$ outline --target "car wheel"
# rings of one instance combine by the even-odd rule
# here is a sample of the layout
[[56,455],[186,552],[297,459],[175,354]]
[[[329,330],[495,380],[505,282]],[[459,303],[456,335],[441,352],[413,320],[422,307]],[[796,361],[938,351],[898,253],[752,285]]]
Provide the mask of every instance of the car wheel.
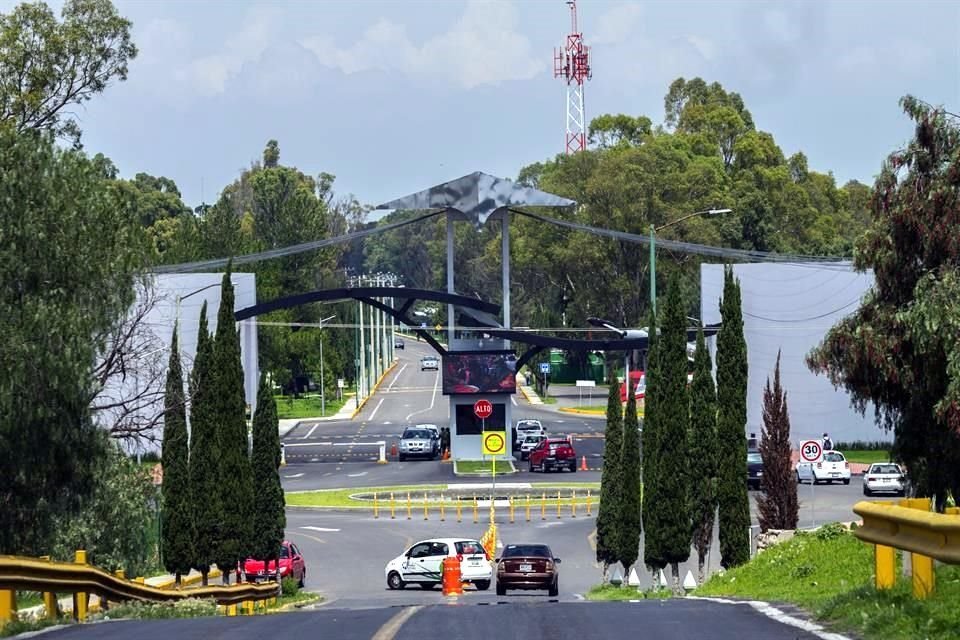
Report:
[[554,597],[558,596],[559,590],[558,580],[557,578],[549,588],[548,593],[549,596]]
[[404,589],[405,584],[400,575],[400,574],[393,570],[387,577],[387,585],[389,589],[394,590]]
[[570,472],[575,473],[577,470],[576,462],[575,461],[570,463],[569,468]]
[[844,479],[843,482],[844,485],[849,485],[850,483],[850,479],[848,478],[846,479]]
[[873,494],[872,493],[865,485],[863,488],[863,495],[866,496],[870,496]]
[[533,473],[534,471],[534,466],[532,461],[529,461],[528,466],[528,471],[529,473]]
[[304,569],[301,574],[300,578],[298,582],[298,587],[302,590],[305,586],[305,581],[306,573],[305,569]]
[[502,584],[499,581],[496,586],[496,594],[499,596],[505,596],[506,594],[506,587]]
[[796,472],[797,485],[802,484],[802,481],[799,472]]
[[425,583],[419,583],[419,586],[424,590],[431,590],[435,587],[435,583],[427,582]]
[[485,591],[489,589],[491,581],[489,580],[480,580],[473,583],[479,591]]

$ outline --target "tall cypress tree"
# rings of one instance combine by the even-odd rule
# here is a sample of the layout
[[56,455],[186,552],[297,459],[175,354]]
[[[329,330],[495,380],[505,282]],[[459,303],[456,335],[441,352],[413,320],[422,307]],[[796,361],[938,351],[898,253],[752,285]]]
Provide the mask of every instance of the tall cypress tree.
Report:
[[286,522],[285,515],[285,501],[279,475],[281,456],[276,402],[266,377],[262,375],[257,398],[257,406],[253,421],[253,436],[252,465],[256,513],[254,521],[254,557],[267,560],[276,558],[283,540]]
[[657,502],[650,507],[656,512],[655,521],[660,530],[657,537],[662,541],[663,558],[671,565],[675,588],[679,588],[679,563],[689,559],[691,544],[691,522],[689,506],[689,477],[686,471],[688,461],[689,398],[687,389],[688,365],[686,345],[686,315],[678,276],[670,279],[664,314],[663,328],[658,345],[660,370],[660,390],[658,394],[658,453],[656,486],[658,491]]
[[640,536],[642,532],[642,493],[640,459],[640,438],[638,432],[638,421],[635,385],[629,384],[628,389],[628,400],[623,420],[623,438],[620,467],[622,478],[622,506],[619,519],[618,554],[626,572],[636,562],[639,555]]
[[646,383],[644,417],[644,426],[642,436],[642,468],[643,490],[642,515],[644,544],[644,563],[654,573],[665,567],[667,563],[662,536],[662,530],[658,518],[661,513],[656,507],[660,502],[659,473],[660,451],[660,409],[662,393],[660,347],[655,313],[651,310],[648,326],[648,343],[647,362],[645,374]]
[[623,437],[623,428],[622,405],[620,399],[620,386],[615,377],[610,385],[606,418],[604,455],[601,477],[601,494],[597,520],[596,553],[597,561],[604,564],[604,579],[606,579],[609,566],[620,560],[617,551],[618,515],[621,511],[623,491],[621,464],[621,456]]
[[164,422],[162,456],[163,481],[162,488],[162,537],[163,559],[166,570],[173,573],[178,587],[183,573],[189,573],[194,557],[195,532],[192,517],[193,501],[191,491],[189,460],[189,440],[186,421],[186,410],[182,368],[178,343],[178,327],[174,325],[164,399]]
[[249,442],[239,336],[234,320],[234,290],[230,279],[231,270],[229,265],[223,277],[214,348],[214,386],[216,395],[214,401],[216,422],[220,435],[221,452],[220,465],[220,493],[223,506],[223,529],[217,554],[217,565],[221,569],[224,583],[229,584],[230,572],[253,551],[253,484],[249,450]]
[[760,450],[763,462],[763,493],[757,497],[757,502],[760,528],[764,531],[771,529],[796,529],[799,513],[797,486],[791,464],[790,424],[785,390],[781,387],[780,372],[780,352],[778,351],[772,388],[768,377],[763,397],[763,426]]
[[704,579],[704,563],[712,541],[716,510],[717,439],[716,434],[716,392],[713,378],[711,356],[705,345],[704,333],[701,327],[697,337],[693,379],[691,389],[689,462],[686,467],[690,473],[690,490],[693,546],[698,550],[698,570],[700,584]]
[[202,572],[202,581],[205,586],[210,566],[216,562],[220,538],[223,527],[223,509],[220,491],[220,439],[213,406],[215,390],[213,380],[213,343],[208,329],[207,306],[204,301],[200,315],[196,355],[190,377],[190,476],[193,500],[193,519],[196,538],[192,566]]
[[721,563],[725,568],[734,567],[749,561],[749,548],[748,529],[750,525],[749,503],[746,482],[747,471],[746,416],[747,375],[748,371],[746,347],[743,331],[740,286],[728,266],[725,270],[723,298],[720,305],[722,325],[718,336],[717,351],[717,372],[718,406],[717,428],[718,442],[723,443],[718,449],[718,486],[719,532]]

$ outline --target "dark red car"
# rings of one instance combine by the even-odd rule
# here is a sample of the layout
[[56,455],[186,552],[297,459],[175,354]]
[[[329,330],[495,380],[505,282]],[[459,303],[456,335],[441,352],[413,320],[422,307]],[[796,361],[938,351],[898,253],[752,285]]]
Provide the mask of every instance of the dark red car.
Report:
[[[304,586],[306,571],[304,558],[296,545],[288,541],[284,541],[281,545],[279,562],[281,579],[291,578],[297,581],[300,588]],[[247,558],[238,569],[247,582],[254,582],[267,581],[275,579],[276,569],[275,559],[268,562],[251,558]]]
[[529,472],[567,469],[572,472],[576,472],[577,468],[576,454],[572,445],[568,440],[557,438],[547,438],[540,442],[529,454]]
[[505,595],[508,589],[519,589],[528,590],[547,589],[549,596],[557,596],[559,591],[558,564],[562,561],[555,557],[548,545],[538,544],[512,544],[504,547],[502,555],[497,561],[496,591],[498,595]]

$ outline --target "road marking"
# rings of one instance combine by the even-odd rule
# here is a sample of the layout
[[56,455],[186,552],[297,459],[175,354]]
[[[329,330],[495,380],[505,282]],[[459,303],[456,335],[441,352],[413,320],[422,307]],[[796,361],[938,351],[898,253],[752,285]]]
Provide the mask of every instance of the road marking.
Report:
[[372,636],[371,640],[393,640],[407,620],[423,607],[421,606],[413,606],[404,609],[398,613],[389,620]]
[[397,372],[387,389],[388,392],[392,391],[393,387],[396,383],[403,372],[407,367],[409,363],[405,363],[402,367],[399,372]]
[[427,412],[433,409],[435,403],[437,391],[440,379],[439,372],[436,377],[431,398],[430,406],[428,408],[410,413],[406,416],[405,421],[409,422],[412,416]]
[[289,479],[294,479],[302,477],[306,474],[304,473],[296,473],[298,474],[289,475],[285,475],[284,478]]
[[284,448],[299,447],[325,446],[332,446],[333,443],[329,441],[325,441],[323,442],[294,443],[286,443]]
[[726,604],[742,605],[747,604],[760,613],[782,624],[797,628],[816,636],[822,640],[850,640],[847,636],[827,631],[824,627],[818,624],[792,616],[766,602],[754,601],[736,601],[723,598],[688,596],[686,598]]
[[309,439],[312,435],[319,425],[319,423],[317,423],[313,425],[313,427],[300,439]]
[[338,532],[341,530],[337,528],[328,528],[313,526],[302,526],[301,529],[303,529],[321,532]]
[[368,420],[372,420],[382,404],[384,400],[384,398],[380,398],[380,399],[377,405],[371,414]]
[[367,475],[367,471],[362,472],[353,474],[348,474],[348,477],[354,478],[357,477],[361,477]]
[[515,396],[511,396],[511,399],[512,403],[514,406],[518,406],[518,404]]
[[326,544],[326,541],[318,537],[296,531],[288,531],[287,533],[291,535],[299,536],[310,539],[314,541],[322,544]]

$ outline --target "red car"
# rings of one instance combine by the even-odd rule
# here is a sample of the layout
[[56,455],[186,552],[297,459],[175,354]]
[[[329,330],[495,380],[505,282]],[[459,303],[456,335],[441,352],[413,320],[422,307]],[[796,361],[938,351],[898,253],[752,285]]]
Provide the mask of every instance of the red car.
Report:
[[[304,558],[296,545],[288,541],[281,543],[279,564],[281,578],[291,578],[297,581],[300,588],[304,586],[306,571]],[[238,569],[247,582],[254,582],[267,581],[275,579],[276,569],[276,562],[271,559],[268,563],[248,557]]]
[[576,454],[570,441],[559,438],[548,438],[541,441],[529,454],[529,472],[568,469],[572,472],[576,472],[577,468]]

